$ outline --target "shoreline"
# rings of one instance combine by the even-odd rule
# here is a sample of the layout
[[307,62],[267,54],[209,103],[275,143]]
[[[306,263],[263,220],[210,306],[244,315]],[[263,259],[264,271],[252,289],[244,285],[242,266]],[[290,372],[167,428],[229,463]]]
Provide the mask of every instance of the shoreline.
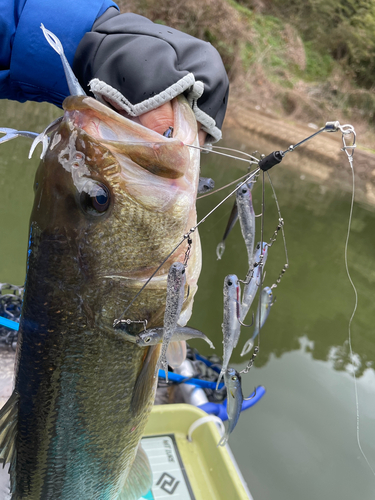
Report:
[[[223,135],[225,139],[233,144],[239,144],[238,149],[244,149],[244,145],[248,142],[251,134],[251,144],[257,143],[257,150],[266,155],[275,150],[288,148],[290,144],[295,144],[316,132],[316,129],[310,127],[306,124],[295,122],[262,112],[249,105],[245,105],[234,98],[229,105],[223,127]],[[287,155],[282,164],[284,168],[297,171],[300,175],[304,175],[314,182],[325,185],[328,189],[337,188],[348,192],[352,192],[352,175],[348,158],[345,152],[341,150],[343,146],[341,132],[331,133],[323,132]],[[355,200],[375,208],[375,155],[357,146],[354,153],[353,160],[355,179]]]

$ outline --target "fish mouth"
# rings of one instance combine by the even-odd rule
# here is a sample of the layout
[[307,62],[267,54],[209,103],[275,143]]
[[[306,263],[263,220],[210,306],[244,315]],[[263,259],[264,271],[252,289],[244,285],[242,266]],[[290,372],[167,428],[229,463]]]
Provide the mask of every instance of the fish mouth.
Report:
[[90,97],[84,96],[70,96],[63,103],[67,118],[73,128],[80,129],[102,144],[121,160],[127,159],[156,176],[172,179],[178,179],[186,174],[190,163],[190,150],[186,145],[197,145],[198,132],[195,117],[185,98],[180,96],[172,100],[173,120],[173,137],[167,137],[141,124],[140,119],[127,117],[108,106]]

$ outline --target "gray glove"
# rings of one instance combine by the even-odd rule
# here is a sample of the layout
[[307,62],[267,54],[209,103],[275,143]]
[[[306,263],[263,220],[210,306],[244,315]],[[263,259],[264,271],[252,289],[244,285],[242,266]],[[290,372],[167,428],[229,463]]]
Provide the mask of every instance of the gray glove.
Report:
[[156,108],[184,92],[204,130],[209,134],[208,141],[215,142],[221,138],[221,128],[227,105],[229,86],[228,78],[219,54],[212,45],[172,28],[156,24],[141,16],[134,14],[121,14],[114,8],[109,8],[95,23],[91,31],[85,34],[76,51],[73,67],[74,72],[85,90],[89,87],[92,93],[100,100],[109,102],[117,109],[125,111],[132,116],[137,116]]

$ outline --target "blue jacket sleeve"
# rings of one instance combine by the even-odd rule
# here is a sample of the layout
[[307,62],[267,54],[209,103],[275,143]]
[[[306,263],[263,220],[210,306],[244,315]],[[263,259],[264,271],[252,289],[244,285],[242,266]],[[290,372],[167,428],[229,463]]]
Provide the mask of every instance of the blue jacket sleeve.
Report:
[[117,7],[115,3],[109,0],[0,0],[0,98],[15,100],[22,102],[27,100],[46,101],[61,106],[62,102],[69,93],[60,59],[47,42],[40,27],[42,23],[59,38],[63,46],[68,61],[72,65],[77,46],[86,32],[90,31],[96,19],[100,16],[110,7]]

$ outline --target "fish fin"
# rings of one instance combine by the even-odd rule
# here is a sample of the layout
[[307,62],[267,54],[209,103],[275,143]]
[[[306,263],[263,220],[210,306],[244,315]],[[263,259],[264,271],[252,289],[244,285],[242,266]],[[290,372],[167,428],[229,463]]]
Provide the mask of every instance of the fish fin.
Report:
[[158,359],[159,357],[160,345],[150,346],[142,367],[134,387],[133,396],[131,403],[132,409],[136,414],[148,404],[150,397],[150,385],[155,385],[157,378],[155,380],[153,377]]
[[225,242],[223,241],[221,241],[217,246],[216,250],[217,260],[221,260],[223,254],[225,250]]
[[242,351],[240,355],[243,356],[247,354],[252,348],[254,344],[253,338],[251,338],[246,341],[243,347]]
[[209,344],[210,348],[215,349],[215,346],[214,345],[209,338],[205,335],[203,335],[202,338],[204,340]]
[[152,473],[148,458],[145,452],[140,444],[134,461],[123,489],[118,496],[118,500],[137,500],[149,491],[152,485],[153,478],[152,477]]
[[180,366],[186,358],[187,351],[186,346],[186,341],[171,341],[168,346],[166,353],[166,357],[169,367],[176,368]]
[[217,391],[219,386],[219,385],[223,375],[225,371],[221,370],[221,371],[218,378],[216,388]]
[[0,411],[0,463],[3,463],[3,468],[7,462],[12,463],[15,456],[15,447],[14,443],[15,439],[17,422],[19,394],[14,390],[11,396]]

